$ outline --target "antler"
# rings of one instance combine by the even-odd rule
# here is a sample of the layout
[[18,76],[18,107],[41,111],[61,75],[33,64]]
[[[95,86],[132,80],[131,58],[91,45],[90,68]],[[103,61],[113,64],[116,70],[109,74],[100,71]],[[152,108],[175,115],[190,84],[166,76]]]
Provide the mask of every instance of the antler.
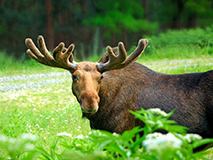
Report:
[[[143,52],[148,43],[148,40],[146,39],[140,39],[138,43],[138,45],[136,49],[130,54],[128,58],[125,57],[127,57],[127,53],[125,49],[124,44],[121,42],[118,43],[118,48],[111,48],[109,45],[107,48],[107,52],[103,57],[97,64],[97,66],[100,72],[102,73],[106,71],[117,69],[120,69],[125,67],[138,59]],[[103,59],[108,59],[108,61],[103,61]]]
[[74,44],[72,44],[67,48],[63,47],[65,46],[63,42],[60,43],[53,51],[53,58],[47,49],[46,46],[43,36],[39,36],[37,40],[38,45],[39,49],[37,48],[32,40],[33,39],[27,38],[25,41],[26,46],[30,49],[27,50],[27,54],[32,58],[38,62],[45,65],[53,67],[63,68],[70,71],[72,73],[73,73],[77,66],[77,64],[74,60],[72,52],[73,52],[74,48]]

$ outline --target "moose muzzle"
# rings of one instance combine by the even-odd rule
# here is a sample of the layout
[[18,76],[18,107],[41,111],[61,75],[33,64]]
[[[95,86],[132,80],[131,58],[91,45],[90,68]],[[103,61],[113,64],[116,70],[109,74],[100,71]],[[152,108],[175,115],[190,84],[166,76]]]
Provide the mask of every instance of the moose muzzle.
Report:
[[97,112],[99,107],[97,106],[99,106],[99,102],[100,100],[99,96],[93,93],[89,92],[83,92],[80,96],[79,98],[80,102],[81,109],[83,113],[87,113],[91,114]]

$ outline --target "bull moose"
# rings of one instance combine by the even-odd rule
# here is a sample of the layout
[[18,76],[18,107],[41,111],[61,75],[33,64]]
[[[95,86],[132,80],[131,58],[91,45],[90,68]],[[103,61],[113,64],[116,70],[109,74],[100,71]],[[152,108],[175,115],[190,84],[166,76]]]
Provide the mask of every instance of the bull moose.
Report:
[[[213,138],[213,70],[202,73],[196,73],[173,75],[158,73],[134,61],[138,59],[144,50],[148,43],[147,39],[140,39],[137,47],[128,57],[123,43],[119,42],[117,47],[111,48],[109,45],[106,52],[97,63],[85,61],[79,63],[75,62],[73,56],[74,45],[72,43],[67,49],[62,41],[53,51],[53,56],[48,52],[43,36],[38,36],[38,49],[35,45],[29,37],[24,41],[29,49],[27,51],[28,55],[38,62],[45,65],[62,68],[68,70],[72,75],[72,91],[80,105],[84,116],[89,119],[91,128],[104,130],[121,134],[126,130],[130,130],[136,126],[143,126],[143,122],[136,119],[128,110],[140,110],[141,107],[145,109],[154,108],[159,108],[166,112],[170,112],[175,109],[175,113],[172,115],[171,119],[175,120],[178,124],[189,128],[188,132],[198,134],[205,138]],[[208,147],[212,147],[211,143]]]

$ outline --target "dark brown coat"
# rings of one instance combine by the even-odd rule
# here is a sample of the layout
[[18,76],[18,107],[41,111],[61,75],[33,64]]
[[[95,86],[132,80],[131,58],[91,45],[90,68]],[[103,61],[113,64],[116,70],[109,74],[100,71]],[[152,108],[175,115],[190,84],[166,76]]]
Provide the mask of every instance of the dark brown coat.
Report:
[[126,130],[129,130],[138,125],[144,124],[134,118],[134,116],[127,110],[140,110],[141,107],[145,109],[154,108],[159,108],[168,113],[175,109],[175,113],[170,117],[179,124],[189,128],[188,132],[200,134],[203,138],[213,138],[213,71],[209,71],[204,73],[198,73],[174,75],[161,74],[153,71],[138,63],[135,62],[124,69],[108,71],[103,74],[103,79],[101,83],[101,87],[99,93],[100,100],[98,112],[92,115],[84,113],[84,115],[90,120],[91,128],[106,130],[111,132],[122,133]]

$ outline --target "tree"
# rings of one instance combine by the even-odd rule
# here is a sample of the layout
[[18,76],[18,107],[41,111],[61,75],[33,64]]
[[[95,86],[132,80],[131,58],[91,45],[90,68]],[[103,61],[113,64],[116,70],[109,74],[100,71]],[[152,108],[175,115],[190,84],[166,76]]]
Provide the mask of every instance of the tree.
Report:
[[201,0],[203,1],[197,0],[163,0],[155,1],[157,0],[152,0],[153,3],[148,3],[152,6],[149,7],[151,8],[155,11],[154,13],[155,21],[158,21],[162,30],[165,30],[169,28],[175,29],[186,28],[192,28],[198,26],[202,26],[202,27],[213,24],[213,18],[212,20],[213,14],[213,2],[209,0]]
[[[213,24],[213,0],[142,0],[144,1],[136,0],[109,0],[105,1],[101,0],[74,0],[70,1],[64,0],[21,0],[0,0],[0,50],[5,50],[10,53],[14,53],[22,56],[26,48],[24,44],[24,39],[31,36],[34,40],[40,34],[44,35],[47,42],[47,45],[50,50],[61,41],[65,42],[66,45],[73,43],[77,45],[76,47],[77,55],[86,55],[87,58],[92,51],[93,43],[100,47],[99,50],[107,45],[117,46],[118,41],[123,41],[127,47],[135,44],[137,40],[145,35],[151,35],[157,32],[163,31],[170,29],[190,28],[199,26],[201,27],[205,27]],[[97,39],[93,42],[92,39]]]
[[45,4],[46,20],[46,30],[47,44],[49,49],[52,50],[54,47],[54,30],[53,15],[53,11],[52,0],[45,0]]
[[96,14],[95,15],[91,15],[87,20],[84,20],[84,24],[89,25],[101,26],[101,27],[105,28],[103,37],[112,38],[114,44],[118,42],[115,40],[115,36],[118,35],[123,35],[123,40],[126,44],[127,42],[127,33],[136,32],[142,31],[151,33],[154,32],[157,27],[157,23],[150,23],[146,20],[144,18],[144,11],[142,7],[138,2],[137,0],[123,0],[113,1],[115,0],[104,1],[98,0],[100,1],[95,1],[93,4],[95,8],[96,12]]
[[11,53],[17,57],[22,57],[26,55],[22,53],[25,52],[26,48],[24,44],[24,39],[29,36],[34,37],[38,34],[38,30],[42,31],[41,25],[42,26],[43,26],[43,22],[42,18],[40,18],[39,14],[43,13],[39,11],[41,6],[40,6],[38,1],[36,0],[21,0],[23,1],[15,0],[0,0],[0,49],[2,50],[6,50],[7,54]]

